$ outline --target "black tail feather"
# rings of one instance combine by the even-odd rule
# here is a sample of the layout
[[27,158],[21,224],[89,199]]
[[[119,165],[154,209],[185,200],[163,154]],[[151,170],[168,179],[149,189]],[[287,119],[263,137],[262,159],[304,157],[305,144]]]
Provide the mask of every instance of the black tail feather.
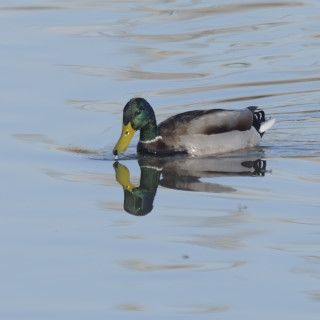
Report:
[[262,123],[266,121],[265,116],[265,112],[257,107],[258,106],[251,106],[247,108],[253,113],[253,127],[257,130],[261,137],[263,136],[264,132],[262,133],[259,132],[261,124]]

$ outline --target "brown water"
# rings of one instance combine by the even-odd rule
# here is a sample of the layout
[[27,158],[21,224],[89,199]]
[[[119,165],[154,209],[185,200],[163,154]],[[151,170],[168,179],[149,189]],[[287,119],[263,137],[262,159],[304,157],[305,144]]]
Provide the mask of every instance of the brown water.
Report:
[[[24,1],[2,1],[0,5],[1,61],[1,161],[0,284],[0,315],[1,319],[195,319],[318,319],[320,312],[320,212],[319,208],[320,102],[320,4],[317,0],[301,1],[151,1],[28,0]],[[208,158],[145,159],[136,157],[136,137],[119,163],[115,163],[111,151],[120,134],[123,105],[133,96],[143,96],[152,104],[159,121],[175,113],[202,108],[240,108],[257,104],[278,121],[264,136],[261,146],[249,152]]]

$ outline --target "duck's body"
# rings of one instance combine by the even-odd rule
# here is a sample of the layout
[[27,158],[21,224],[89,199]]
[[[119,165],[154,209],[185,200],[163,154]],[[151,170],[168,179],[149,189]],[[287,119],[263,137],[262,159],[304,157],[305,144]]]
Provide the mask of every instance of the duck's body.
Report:
[[171,117],[157,125],[153,109],[145,99],[140,98],[130,99],[124,109],[123,116],[123,131],[118,143],[115,147],[113,153],[117,155],[125,151],[133,136],[136,130],[140,130],[140,140],[137,147],[138,153],[147,154],[166,155],[178,153],[182,153],[194,155],[209,155],[234,151],[256,146],[259,142],[264,132],[274,124],[275,120],[273,119],[266,120],[263,111],[255,107],[251,107],[240,110],[225,110],[221,109],[203,110],[192,111],[181,113]]

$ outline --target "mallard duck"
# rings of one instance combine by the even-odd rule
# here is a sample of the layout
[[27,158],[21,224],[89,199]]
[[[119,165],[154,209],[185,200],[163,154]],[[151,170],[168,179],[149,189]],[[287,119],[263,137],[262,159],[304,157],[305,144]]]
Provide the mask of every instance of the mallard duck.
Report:
[[126,150],[136,131],[140,129],[140,138],[137,148],[137,152],[141,154],[168,155],[180,153],[195,155],[210,155],[224,153],[256,146],[259,142],[265,131],[272,127],[276,119],[265,119],[265,112],[255,107],[250,107],[239,110],[230,110],[218,109],[189,111],[175,115],[165,120],[157,125],[155,114],[153,109],[147,101],[143,98],[132,98],[125,106],[123,112],[123,122],[122,133],[116,146],[114,147],[113,154],[117,156]]

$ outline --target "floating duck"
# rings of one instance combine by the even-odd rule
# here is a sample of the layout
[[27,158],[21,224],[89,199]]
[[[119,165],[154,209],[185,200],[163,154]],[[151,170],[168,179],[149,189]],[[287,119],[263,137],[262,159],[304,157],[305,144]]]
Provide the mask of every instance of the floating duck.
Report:
[[275,119],[266,119],[264,112],[256,107],[250,107],[239,110],[226,110],[222,109],[200,110],[189,111],[175,115],[165,120],[158,125],[157,124],[154,111],[150,104],[143,98],[132,98],[125,106],[123,112],[123,122],[122,133],[118,142],[113,150],[113,154],[117,156],[126,150],[136,131],[140,129],[140,138],[137,148],[137,152],[141,154],[151,154],[160,156],[178,154],[201,155],[199,156],[219,154],[253,147],[258,145],[265,131],[271,128],[275,122]]

